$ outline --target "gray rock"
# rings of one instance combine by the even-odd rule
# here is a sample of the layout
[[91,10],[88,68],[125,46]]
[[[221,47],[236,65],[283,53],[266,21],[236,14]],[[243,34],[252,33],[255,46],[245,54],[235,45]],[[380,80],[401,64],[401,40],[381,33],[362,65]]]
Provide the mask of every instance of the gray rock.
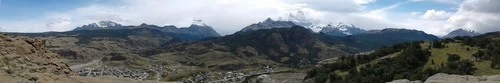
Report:
[[258,75],[256,82],[257,83],[276,83],[276,81],[270,78],[270,76],[266,74],[264,74],[259,76]]
[[401,80],[396,80],[389,82],[385,82],[388,83],[422,83],[422,81],[417,80],[419,81],[412,81],[405,79],[399,79]]
[[425,82],[426,83],[500,83],[500,75],[486,76],[481,76],[463,75],[451,75],[443,73],[438,73],[428,78]]

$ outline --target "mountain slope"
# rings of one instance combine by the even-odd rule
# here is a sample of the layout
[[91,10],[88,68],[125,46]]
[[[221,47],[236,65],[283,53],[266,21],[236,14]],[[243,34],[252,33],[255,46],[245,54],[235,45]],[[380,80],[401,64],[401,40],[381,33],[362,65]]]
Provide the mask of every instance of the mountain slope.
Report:
[[358,48],[363,51],[368,51],[373,50],[379,48],[383,46],[389,46],[400,43],[414,41],[430,41],[439,39],[439,38],[433,35],[425,33],[426,32],[421,31],[404,29],[395,29],[387,28],[389,29],[385,29],[378,31],[374,31],[374,30],[366,32],[366,33],[356,35],[346,36],[344,40],[343,40],[348,46],[352,46],[353,47]]
[[293,26],[297,26],[296,24],[291,21],[275,21],[270,18],[267,18],[265,21],[254,24],[252,24],[248,26],[247,26],[241,30],[242,32],[253,31],[259,30],[261,29],[265,29],[282,28],[289,28]]
[[427,81],[432,80],[437,78],[432,78],[426,79],[429,77],[438,73],[443,73],[465,75],[493,75],[500,74],[500,55],[497,43],[499,43],[500,32],[495,32],[493,33],[489,33],[475,37],[457,37],[453,39],[445,39],[440,41],[428,42],[419,42],[400,44],[390,47],[386,47],[379,49],[371,54],[354,57],[343,57],[329,64],[325,64],[310,71],[308,75],[307,80],[321,83],[328,82],[342,83],[361,82],[381,83],[399,79],[404,79],[425,81],[427,79]]
[[103,30],[110,29],[114,30],[119,29],[128,29],[147,28],[156,29],[164,32],[171,33],[175,33],[183,35],[192,35],[198,38],[193,38],[195,39],[201,39],[211,37],[219,37],[220,35],[211,27],[207,25],[200,20],[194,20],[193,24],[191,26],[183,28],[178,28],[174,26],[167,26],[161,27],[154,25],[149,25],[144,23],[138,26],[122,26],[122,25],[115,22],[109,21],[101,21],[99,22],[86,25],[81,26],[83,27],[78,27],[72,31],[87,30]]
[[481,34],[475,32],[471,30],[462,29],[458,29],[456,30],[455,30],[451,32],[444,36],[442,37],[445,38],[451,38],[459,36],[464,36],[473,37]]
[[341,23],[339,23],[339,24],[335,26],[331,24],[328,25],[322,28],[320,32],[328,35],[335,36],[341,36],[356,35],[361,34],[366,32],[367,31],[359,28],[356,28],[355,26],[351,24],[352,25],[348,25]]
[[32,33],[7,33],[11,35],[25,36],[42,39],[48,41],[47,45],[49,50],[53,51],[59,54],[63,57],[70,60],[69,64],[77,63],[81,63],[92,60],[101,58],[110,54],[123,54],[126,56],[136,56],[135,53],[137,51],[146,50],[159,47],[163,45],[178,42],[186,41],[187,40],[178,39],[178,37],[173,37],[171,34],[173,33],[166,33],[155,29],[143,28],[139,28],[135,29],[115,29],[93,30],[82,30],[63,32]]
[[[245,32],[241,31],[234,34],[218,38],[204,40],[187,44],[183,44],[164,47],[162,50],[158,50],[153,54],[148,55],[159,57],[164,56],[177,56],[190,57],[191,63],[202,63],[207,65],[205,66],[219,66],[239,64],[240,65],[248,65],[252,63],[256,65],[261,64],[276,63],[293,67],[304,67],[313,65],[318,61],[325,58],[330,58],[338,56],[349,55],[349,53],[343,51],[330,44],[323,42],[317,38],[316,34],[305,28],[296,26],[289,28],[284,28],[264,29],[255,31]],[[266,63],[256,62],[254,61],[267,61]],[[153,52],[145,52],[149,54]],[[225,63],[227,62],[235,62],[233,63]],[[168,54],[175,54],[173,55],[166,55]],[[220,58],[214,58],[216,57],[222,57]]]

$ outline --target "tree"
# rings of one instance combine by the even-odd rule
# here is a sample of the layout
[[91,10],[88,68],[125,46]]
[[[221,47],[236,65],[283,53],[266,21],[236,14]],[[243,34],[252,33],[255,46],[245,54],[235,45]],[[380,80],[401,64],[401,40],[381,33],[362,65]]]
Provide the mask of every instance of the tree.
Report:
[[444,48],[445,47],[440,41],[436,40],[435,41],[434,40],[432,44],[433,48]]
[[459,70],[461,74],[472,75],[472,73],[475,69],[476,70],[473,66],[475,65],[471,63],[473,62],[472,61],[466,60],[462,61],[457,62],[459,63]]
[[484,52],[481,50],[479,50],[479,51],[473,54],[473,56],[474,56],[476,61],[480,61],[483,56],[484,56]]
[[448,59],[446,59],[450,62],[451,61],[459,61],[460,60],[460,56],[456,54],[446,54],[448,55]]
[[448,61],[445,68],[444,68],[446,73],[457,74],[467,75],[471,75],[473,71],[474,72],[475,71],[474,64],[472,64],[472,61],[468,60],[464,60],[460,61],[460,56],[459,56],[456,54],[448,54]]

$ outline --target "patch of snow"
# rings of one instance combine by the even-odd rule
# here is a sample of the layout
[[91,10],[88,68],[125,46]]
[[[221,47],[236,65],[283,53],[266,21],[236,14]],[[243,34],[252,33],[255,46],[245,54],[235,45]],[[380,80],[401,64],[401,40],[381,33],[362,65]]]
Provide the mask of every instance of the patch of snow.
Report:
[[206,26],[205,23],[202,22],[202,20],[194,20],[192,24],[193,25],[202,26]]

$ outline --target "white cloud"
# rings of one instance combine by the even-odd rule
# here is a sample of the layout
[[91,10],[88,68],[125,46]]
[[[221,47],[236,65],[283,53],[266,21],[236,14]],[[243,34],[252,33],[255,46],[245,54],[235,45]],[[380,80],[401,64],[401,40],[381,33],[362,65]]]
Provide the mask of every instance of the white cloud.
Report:
[[[357,21],[349,18],[367,18],[352,14],[354,13],[362,13],[365,4],[373,3],[376,0],[305,0],[286,0],[217,0],[213,1],[205,0],[126,0],[120,0],[120,4],[107,5],[97,4],[81,7],[70,11],[54,12],[49,12],[38,18],[32,18],[38,20],[22,20],[14,22],[6,22],[0,23],[5,25],[8,27],[17,27],[15,28],[8,28],[8,31],[33,32],[33,31],[40,32],[52,30],[57,31],[71,30],[69,27],[75,28],[82,25],[102,20],[110,20],[117,21],[126,25],[136,25],[144,23],[159,25],[172,24],[180,27],[185,26],[189,26],[192,20],[197,19],[201,19],[209,25],[215,28],[216,31],[222,34],[230,34],[239,30],[247,25],[261,21],[268,17],[276,18],[282,16],[286,16],[290,13],[300,10],[306,12],[309,17],[317,18],[325,22],[335,22],[350,21],[357,22]],[[363,23],[362,26],[369,25],[369,23]],[[57,18],[64,18],[68,20],[62,20]],[[24,23],[28,23],[28,25],[21,25]],[[38,28],[33,28],[35,26]]]
[[[431,33],[435,35],[441,36],[445,35],[449,32],[456,29],[462,28],[474,30],[478,32],[483,33],[494,31],[499,31],[500,21],[500,10],[498,6],[500,5],[500,0],[467,0],[460,4],[458,11],[454,12],[448,12],[440,10],[433,10],[435,9],[428,10],[418,18],[410,19],[399,23],[403,24],[409,28],[414,28],[418,29],[423,30],[428,33]],[[460,1],[458,0],[450,0],[453,1]]]
[[371,3],[377,1],[375,0],[354,0],[355,3],[359,5],[363,5]]
[[457,5],[461,4],[464,0],[432,0],[434,1],[442,3],[452,4]]
[[409,14],[414,15],[420,15],[422,13],[420,12],[412,12]]
[[54,21],[50,23],[49,23],[45,26],[47,27],[49,31],[66,31],[70,30],[74,28],[75,27],[71,26],[71,20],[70,18],[66,18],[62,17],[63,18],[54,18]]
[[442,10],[438,10],[432,9],[431,10],[427,10],[423,15],[421,18],[425,20],[445,20],[449,18],[453,13],[447,12]]
[[451,4],[458,5],[464,0],[410,0],[408,1],[414,2],[418,2],[429,1],[442,3]]
[[486,33],[487,32],[495,31],[499,31],[500,21],[500,0],[468,0],[463,3],[462,3],[460,8],[457,13],[456,13],[450,17],[451,18],[447,20],[448,24],[447,23],[446,28],[450,29],[463,28],[475,30],[478,32]]

